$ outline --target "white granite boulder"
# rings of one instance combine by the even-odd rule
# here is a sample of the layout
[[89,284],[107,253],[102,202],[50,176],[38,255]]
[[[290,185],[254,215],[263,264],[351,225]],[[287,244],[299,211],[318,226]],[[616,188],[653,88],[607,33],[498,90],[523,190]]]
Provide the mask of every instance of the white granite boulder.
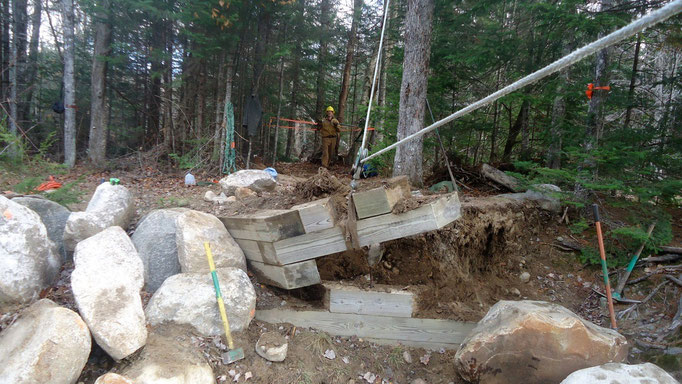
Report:
[[180,327],[171,326],[158,328],[151,332],[147,344],[132,364],[123,370],[122,374],[136,384],[215,384],[215,377],[212,368],[207,362],[202,353],[191,341],[187,334],[187,330]]
[[145,344],[147,336],[144,313],[140,293],[144,283],[144,273],[143,264],[127,234],[119,227],[111,227],[79,243],[75,249],[74,258],[75,268],[71,277],[71,285],[78,310],[90,329],[97,344],[112,357],[118,360],[126,357],[137,350]]
[[66,253],[64,249],[63,238],[63,234],[67,219],[71,213],[68,209],[55,202],[45,198],[37,196],[24,196],[14,198],[11,200],[29,208],[38,214],[46,228],[49,237],[57,246],[59,255],[61,255],[63,261],[66,261]]
[[240,170],[225,177],[219,182],[223,190],[227,196],[231,196],[235,194],[236,189],[240,187],[248,188],[256,192],[270,191],[274,190],[276,186],[276,182],[268,172],[261,170]]
[[204,246],[204,242],[209,242],[216,268],[229,267],[239,268],[246,271],[246,260],[242,250],[229,233],[221,221],[214,216],[206,213],[191,210],[183,213],[177,219],[177,230],[176,243],[178,252],[177,257],[183,273],[205,272],[209,271],[208,263]]
[[68,219],[64,231],[64,246],[67,253],[74,250],[78,242],[96,234],[111,226],[119,226],[126,230],[130,222],[135,211],[133,196],[127,188],[121,185],[111,185],[108,181],[98,186],[87,207],[84,212],[73,212]]
[[96,380],[94,384],[137,384],[130,379],[124,376],[114,373],[109,372],[101,376]]
[[520,382],[528,384],[539,383],[558,383],[570,373],[580,369],[609,362],[623,362],[628,356],[628,346],[625,337],[613,330],[600,327],[582,319],[562,306],[540,301],[500,301],[494,305],[463,342],[455,357],[455,363],[461,376],[469,382],[501,383]]
[[23,312],[18,320],[0,334],[0,383],[25,384],[41,383],[60,384],[72,384],[76,382],[88,359],[91,349],[91,337],[87,327],[78,314],[66,308],[61,307],[49,300],[44,299],[35,303]]
[[38,296],[41,290],[49,286],[54,280],[61,265],[61,258],[54,243],[49,239],[47,230],[39,215],[32,210],[0,195],[0,303],[16,303],[27,302]]
[[678,384],[680,383],[664,370],[654,364],[646,363],[635,365],[631,365],[619,363],[608,363],[603,365],[582,369],[574,372],[564,379],[560,384],[666,384]]
[[181,272],[181,268],[178,259],[178,250],[176,241],[177,227],[176,223],[179,216],[188,209],[173,208],[171,209],[161,209],[152,211],[141,220],[131,238],[144,265],[145,289],[151,293],[155,292],[168,277]]
[[[190,325],[203,335],[210,336],[220,335],[225,332],[221,321],[211,274],[206,273],[182,273],[169,277],[154,294],[147,305],[146,314],[148,322],[153,326],[167,322]],[[231,331],[240,331],[246,329],[255,314],[256,295],[254,288],[245,272],[241,269],[231,268],[219,268],[217,272],[222,295],[230,325]]]

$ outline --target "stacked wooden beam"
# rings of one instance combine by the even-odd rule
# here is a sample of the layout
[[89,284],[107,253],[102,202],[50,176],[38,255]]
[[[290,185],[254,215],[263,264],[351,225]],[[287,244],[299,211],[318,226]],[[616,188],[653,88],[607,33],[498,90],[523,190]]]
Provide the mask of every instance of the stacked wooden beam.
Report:
[[[335,208],[329,198],[295,206],[287,210],[264,210],[255,214],[226,217],[220,219],[242,249],[253,271],[269,284],[288,289],[292,289],[319,283],[320,279],[314,259],[348,250],[344,230],[336,224]],[[390,213],[394,205],[406,196],[405,187],[409,192],[409,185],[399,180],[380,188],[355,194],[354,200],[358,213],[357,230],[360,247],[439,229],[460,217],[460,203],[456,193],[445,196],[431,203],[401,214]]]

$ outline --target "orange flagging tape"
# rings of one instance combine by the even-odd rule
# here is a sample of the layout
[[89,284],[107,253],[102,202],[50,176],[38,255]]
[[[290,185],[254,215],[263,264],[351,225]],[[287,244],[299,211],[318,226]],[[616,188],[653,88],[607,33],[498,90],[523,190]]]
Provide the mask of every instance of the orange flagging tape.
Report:
[[62,184],[60,183],[55,181],[53,176],[49,176],[49,181],[43,183],[38,186],[35,190],[40,191],[44,191],[61,188]]

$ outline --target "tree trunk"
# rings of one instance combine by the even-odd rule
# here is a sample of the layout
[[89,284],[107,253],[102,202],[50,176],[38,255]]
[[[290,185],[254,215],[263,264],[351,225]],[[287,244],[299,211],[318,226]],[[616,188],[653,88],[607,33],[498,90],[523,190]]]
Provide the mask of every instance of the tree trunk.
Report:
[[27,85],[23,99],[25,100],[25,108],[23,111],[24,115],[20,118],[27,122],[31,121],[31,108],[35,84],[37,84],[38,56],[42,7],[42,0],[33,0],[33,13],[31,18],[32,32],[29,47],[29,51],[25,77],[28,84],[30,81],[31,85]]
[[508,136],[506,141],[502,160],[505,162],[509,162],[511,158],[511,154],[514,146],[517,142],[518,135],[522,131],[524,126],[528,124],[528,118],[530,103],[528,100],[524,100],[522,104],[518,115],[514,123],[510,128]]
[[[278,143],[279,130],[281,114],[282,95],[284,83],[284,63],[283,56],[280,56],[279,82],[279,89],[278,102],[276,126],[274,134],[274,142],[272,152],[272,164],[274,167],[277,161]],[[285,36],[286,34],[286,28],[285,30]]]
[[27,45],[27,0],[12,0],[12,16],[14,21],[13,40],[15,51],[14,61],[15,73],[15,82],[13,88],[17,95],[13,99],[17,110],[15,114],[16,124],[21,128],[26,128],[26,118],[28,107],[25,101],[25,95],[27,87],[26,69],[27,63],[27,55],[26,51]]
[[159,18],[152,22],[150,48],[148,59],[150,63],[149,88],[148,88],[146,124],[147,128],[146,141],[148,146],[152,146],[157,143],[160,132],[159,121],[161,106],[161,80],[163,76],[163,67],[162,63],[165,46],[165,42],[163,38],[166,20]]
[[0,47],[0,105],[4,106],[3,113],[6,108],[7,111],[6,101],[9,97],[10,83],[9,73],[11,52],[10,49],[10,31],[11,17],[9,9],[10,9],[10,0],[2,0],[1,19],[0,17],[1,28],[0,32],[1,36]]
[[[434,0],[407,0],[407,10],[405,22],[405,50],[400,98],[399,119],[397,131],[399,140],[422,129],[424,125],[424,120],[430,52],[431,29],[434,6]],[[407,175],[411,184],[418,187],[422,186],[423,138],[421,137],[403,144],[396,149],[393,172],[393,176]]]
[[639,58],[642,35],[640,32],[637,36],[637,40],[635,48],[632,71],[629,87],[627,102],[627,106],[624,124],[623,125],[623,129],[625,132],[628,128],[631,121],[631,116],[634,105],[634,97],[637,75]]
[[[559,169],[561,166],[561,155],[563,135],[563,127],[566,111],[565,89],[568,84],[570,77],[570,68],[564,68],[559,75],[559,83],[557,87],[556,94],[553,101],[551,123],[549,133],[549,146],[546,157],[546,167],[553,169]],[[566,45],[562,53],[564,56],[570,53],[573,49],[572,45]]]
[[76,157],[76,115],[75,92],[74,57],[75,53],[74,42],[74,17],[72,0],[62,0],[64,43],[64,70],[63,74],[64,90],[65,119],[64,124],[64,162],[70,169],[75,165]]
[[167,22],[166,30],[164,35],[166,55],[164,69],[164,94],[165,116],[163,128],[163,142],[166,153],[175,152],[175,146],[173,138],[174,126],[173,110],[174,112],[173,99],[173,89],[172,85],[173,75],[173,71],[172,60],[174,47],[173,46],[173,20]]
[[363,0],[354,0],[354,4],[352,22],[348,40],[346,47],[346,57],[344,67],[343,76],[339,100],[337,115],[337,118],[342,124],[345,120],[345,114],[346,106],[350,84],[350,78],[356,44],[358,39],[357,34],[357,27],[361,15]]
[[317,69],[318,69],[316,84],[316,92],[315,119],[321,119],[323,115],[325,87],[325,75],[327,70],[326,61],[328,46],[328,38],[331,21],[330,9],[331,11],[331,4],[330,0],[321,0],[320,7],[320,34]]
[[[289,116],[294,119],[297,119],[298,109],[298,96],[300,88],[300,74],[301,70],[300,65],[300,58],[302,54],[302,48],[301,39],[299,37],[304,16],[305,0],[298,0],[294,18],[292,22],[294,28],[292,33],[294,37],[295,43],[294,49],[292,53],[293,57],[292,70],[292,84],[290,102]],[[294,148],[294,142],[296,131],[295,129],[287,129],[287,142],[285,152],[285,157],[287,160],[291,160],[292,151]]]
[[95,31],[94,50],[91,77],[91,114],[90,131],[88,147],[88,156],[95,166],[99,167],[103,166],[106,159],[106,152],[109,116],[107,94],[107,82],[108,60],[111,50],[111,25],[109,19],[109,8],[110,4],[109,0],[103,0],[97,4],[99,8],[94,19],[95,23]]

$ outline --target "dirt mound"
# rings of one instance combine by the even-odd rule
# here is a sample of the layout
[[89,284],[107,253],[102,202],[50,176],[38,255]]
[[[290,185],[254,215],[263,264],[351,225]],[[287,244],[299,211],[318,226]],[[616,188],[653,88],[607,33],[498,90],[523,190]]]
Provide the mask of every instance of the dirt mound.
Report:
[[[385,250],[382,262],[371,271],[376,283],[402,286],[419,285],[425,288],[419,300],[419,315],[425,317],[445,317],[461,320],[478,320],[493,303],[508,295],[509,280],[516,281],[519,261],[529,251],[524,245],[540,229],[547,218],[537,208],[504,199],[488,198],[480,198],[462,202],[462,217],[442,230],[384,243]],[[363,251],[353,251],[318,259],[318,267],[323,280],[353,279],[363,283],[370,270]]]
[[298,183],[296,187],[296,193],[303,198],[312,200],[316,198],[327,197],[325,196],[336,194],[347,195],[350,191],[350,187],[342,182],[325,168],[319,168],[318,173],[302,182]]

